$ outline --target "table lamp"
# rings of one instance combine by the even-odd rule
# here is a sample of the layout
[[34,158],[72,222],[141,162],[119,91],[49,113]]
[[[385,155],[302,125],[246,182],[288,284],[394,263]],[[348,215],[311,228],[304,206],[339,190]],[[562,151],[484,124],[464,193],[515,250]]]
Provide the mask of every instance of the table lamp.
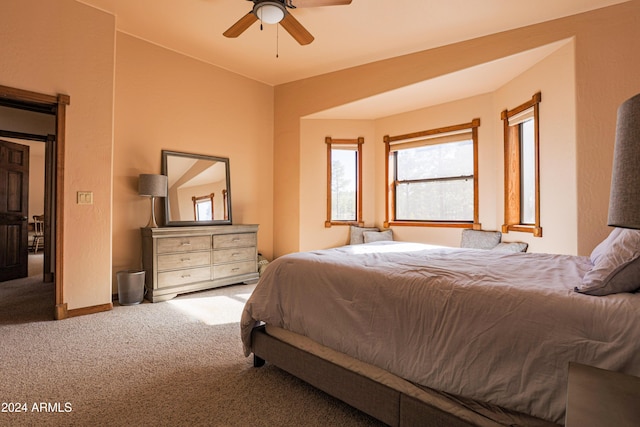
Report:
[[168,184],[167,176],[155,174],[139,174],[138,192],[140,196],[146,196],[151,198],[151,212],[149,222],[145,228],[158,228],[155,217],[155,197],[167,197],[167,182]]

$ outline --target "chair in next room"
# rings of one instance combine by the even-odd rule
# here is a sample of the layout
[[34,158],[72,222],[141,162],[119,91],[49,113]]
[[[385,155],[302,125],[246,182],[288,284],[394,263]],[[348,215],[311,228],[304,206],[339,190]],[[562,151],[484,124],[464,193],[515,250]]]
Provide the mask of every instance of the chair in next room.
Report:
[[38,249],[44,247],[44,215],[33,215],[34,223],[34,231],[32,243],[32,248],[31,248],[34,253],[37,253]]

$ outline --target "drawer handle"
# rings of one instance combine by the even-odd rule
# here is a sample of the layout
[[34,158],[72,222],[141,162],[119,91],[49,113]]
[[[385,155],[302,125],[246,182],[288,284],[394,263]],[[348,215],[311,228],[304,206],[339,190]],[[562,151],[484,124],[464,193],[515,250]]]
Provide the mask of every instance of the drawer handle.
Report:
[[241,253],[234,253],[233,252],[232,257],[236,257],[241,255]]
[[189,278],[192,276],[189,274],[185,274],[181,275],[181,278]]
[[231,270],[234,272],[240,270],[240,268],[236,267]]
[[235,242],[239,242],[241,239],[237,237],[235,238],[233,238],[232,241]]
[[187,242],[183,242],[182,241],[181,246],[191,246],[191,244],[188,240]]
[[186,262],[192,260],[189,258],[181,258],[181,260],[180,258],[181,262]]

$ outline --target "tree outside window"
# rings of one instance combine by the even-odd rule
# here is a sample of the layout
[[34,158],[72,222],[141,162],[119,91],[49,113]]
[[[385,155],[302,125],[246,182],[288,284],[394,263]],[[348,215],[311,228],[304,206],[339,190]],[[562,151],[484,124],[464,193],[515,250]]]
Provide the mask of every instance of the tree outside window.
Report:
[[353,139],[334,139],[328,136],[325,140],[327,147],[327,219],[324,227],[330,227],[334,225],[362,225],[362,150],[363,138]]
[[470,123],[457,125],[398,136],[385,136],[387,179],[387,205],[385,226],[394,225],[416,225],[479,228],[478,213],[477,129],[480,124],[480,119],[475,119]]

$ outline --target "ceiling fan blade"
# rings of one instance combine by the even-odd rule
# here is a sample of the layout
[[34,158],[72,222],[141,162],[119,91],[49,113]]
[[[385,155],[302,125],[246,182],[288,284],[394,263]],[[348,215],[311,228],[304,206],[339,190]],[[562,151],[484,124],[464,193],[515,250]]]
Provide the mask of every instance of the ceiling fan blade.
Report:
[[351,4],[352,0],[292,0],[292,4],[297,8],[317,7],[326,6],[348,5]]
[[250,27],[258,18],[252,13],[254,12],[250,12],[241,18],[222,34],[225,36],[231,38],[237,37]]
[[299,44],[304,45],[310,44],[314,39],[313,35],[310,34],[302,25],[302,24],[289,13],[287,13],[280,23],[283,27]]

